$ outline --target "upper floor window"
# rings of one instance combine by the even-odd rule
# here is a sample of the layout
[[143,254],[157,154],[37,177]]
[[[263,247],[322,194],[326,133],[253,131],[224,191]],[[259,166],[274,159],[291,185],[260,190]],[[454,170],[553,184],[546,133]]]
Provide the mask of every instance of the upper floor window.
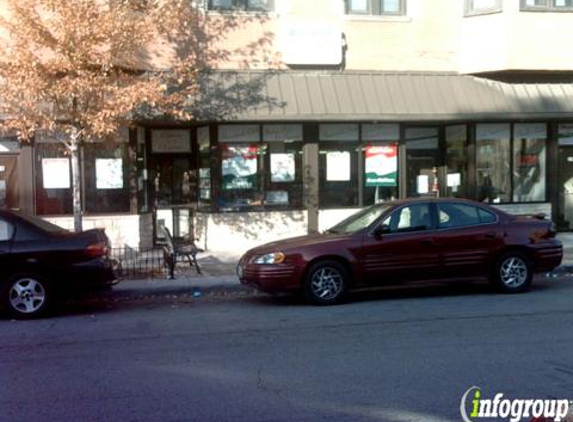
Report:
[[405,15],[406,11],[406,0],[347,0],[347,13],[352,14],[377,15]]
[[465,15],[472,15],[485,14],[489,13],[498,12],[502,10],[502,0],[466,0],[465,9]]
[[521,10],[530,11],[573,11],[573,0],[521,0]]
[[209,0],[207,4],[209,10],[227,10],[250,11],[271,11],[273,7],[273,0]]

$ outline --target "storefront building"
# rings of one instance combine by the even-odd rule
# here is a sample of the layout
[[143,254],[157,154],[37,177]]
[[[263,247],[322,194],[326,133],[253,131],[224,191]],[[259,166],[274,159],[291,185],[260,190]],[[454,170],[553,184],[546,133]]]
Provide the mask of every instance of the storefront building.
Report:
[[[266,108],[260,101],[240,111],[233,122],[193,122],[186,126],[166,127],[157,122],[125,131],[116,144],[85,144],[82,153],[82,192],[85,226],[104,225],[115,245],[139,247],[153,244],[156,224],[165,224],[177,237],[193,233],[208,250],[231,255],[261,242],[324,229],[355,210],[385,200],[417,196],[469,198],[490,203],[515,214],[542,212],[552,216],[561,231],[573,229],[573,113],[569,102],[573,95],[573,84],[512,84],[447,73],[415,73],[359,72],[336,73],[314,72],[232,72],[217,76],[241,85],[263,77]],[[18,167],[31,168],[34,177],[20,177],[25,189],[11,189],[2,196],[9,207],[24,209],[70,227],[72,211],[69,160],[62,145],[55,139],[38,137],[32,145],[17,146],[13,139],[2,142],[6,186],[13,186],[19,172],[9,165],[10,159],[19,156]],[[19,196],[13,191],[33,191],[33,200],[25,193]]]
[[[211,0],[204,3],[205,14],[266,12],[268,17],[258,30],[276,34],[275,48],[284,61],[277,69],[217,71],[205,77],[205,94],[193,109],[194,120],[175,125],[160,121],[136,122],[112,144],[87,144],[82,151],[82,197],[85,228],[104,226],[115,247],[150,247],[156,240],[156,224],[165,224],[176,236],[195,235],[202,247],[221,257],[234,257],[262,242],[323,230],[357,209],[380,201],[417,196],[469,198],[489,203],[515,214],[543,212],[553,217],[560,230],[573,230],[573,58],[567,54],[572,4],[567,0],[467,0],[463,2],[412,0],[321,0],[227,1]],[[44,135],[22,146],[13,138],[0,139],[0,199],[5,207],[22,209],[72,228],[72,202],[69,161],[64,148],[53,136]],[[232,36],[235,43],[256,37],[254,24]],[[228,61],[220,69],[241,67]]]

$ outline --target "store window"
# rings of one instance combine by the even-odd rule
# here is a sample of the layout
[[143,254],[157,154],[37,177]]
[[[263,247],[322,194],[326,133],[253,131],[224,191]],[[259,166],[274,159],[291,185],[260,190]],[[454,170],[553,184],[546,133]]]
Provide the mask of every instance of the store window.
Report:
[[511,179],[510,138],[510,124],[478,124],[476,128],[476,147],[477,199],[481,201],[495,203],[503,203],[511,201]]
[[361,150],[359,142],[359,124],[321,124],[319,128],[319,204],[321,208],[338,208],[358,206],[358,192],[359,184],[358,177],[359,173],[358,168],[359,150]]
[[36,214],[44,215],[72,214],[72,197],[71,168],[68,148],[64,144],[57,141],[49,142],[36,142],[36,153],[37,157],[36,164]]
[[224,11],[228,10],[241,11],[273,11],[273,0],[208,0],[208,10],[219,10]]
[[128,161],[128,145],[124,143],[115,148],[107,148],[100,144],[86,144],[83,149],[84,180],[85,192],[85,211],[93,213],[130,212],[129,170]]
[[502,0],[466,0],[465,5],[465,12],[466,16],[485,14],[499,12],[502,10]]
[[573,11],[573,0],[521,0],[521,11],[547,11],[556,12],[565,11],[569,12]]
[[468,163],[467,140],[467,125],[447,126],[445,132],[447,177],[446,178],[446,193],[448,197],[468,198]]
[[514,129],[513,152],[513,200],[516,202],[525,202],[546,201],[546,156],[547,128],[546,124],[515,124]]
[[267,209],[280,208],[302,208],[303,194],[302,171],[302,125],[263,125],[263,140],[267,146],[264,165],[267,170],[265,177],[265,205]]
[[[81,194],[81,209],[87,212],[92,213],[130,212],[130,206],[129,147],[127,141],[121,143],[118,139],[117,143],[84,143],[80,149],[81,186],[79,186]],[[58,135],[50,133],[37,135],[35,146],[36,160],[36,214],[41,215],[55,215],[64,214],[69,215],[73,213],[73,194],[70,153],[67,147],[59,139]]]
[[405,15],[406,11],[406,0],[347,0],[347,13],[350,14],[375,15]]
[[361,129],[361,133],[364,156],[364,169],[363,206],[394,199],[398,197],[398,154],[399,124],[364,124]]
[[219,147],[221,155],[221,194],[219,200],[219,208],[223,211],[238,211],[301,208],[302,202],[302,125],[220,125],[219,130]]

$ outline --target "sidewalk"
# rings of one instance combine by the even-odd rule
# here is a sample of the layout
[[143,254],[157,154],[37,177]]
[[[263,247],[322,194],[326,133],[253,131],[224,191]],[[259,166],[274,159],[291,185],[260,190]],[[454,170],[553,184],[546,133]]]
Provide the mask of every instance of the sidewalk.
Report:
[[191,268],[186,262],[178,263],[175,269],[175,279],[170,279],[166,273],[164,277],[133,279],[124,279],[113,287],[113,298],[128,297],[134,299],[158,296],[172,296],[176,297],[185,296],[191,297],[199,291],[200,295],[223,296],[233,294],[245,295],[252,294],[253,289],[241,285],[235,272],[236,262],[223,262],[208,254],[201,254],[198,259],[202,274],[198,274],[195,267]]
[[[165,296],[182,297],[192,297],[194,293],[200,292],[201,296],[251,295],[255,292],[249,287],[241,285],[235,272],[237,263],[232,261],[222,261],[207,253],[197,257],[203,274],[199,275],[194,267],[190,268],[187,263],[178,263],[175,272],[175,279],[169,279],[167,275],[161,278],[125,279],[113,287],[113,298],[129,298],[133,299]],[[573,233],[562,233],[558,235],[564,246],[564,255],[562,265],[554,270],[554,274],[561,276],[565,275],[573,276]]]

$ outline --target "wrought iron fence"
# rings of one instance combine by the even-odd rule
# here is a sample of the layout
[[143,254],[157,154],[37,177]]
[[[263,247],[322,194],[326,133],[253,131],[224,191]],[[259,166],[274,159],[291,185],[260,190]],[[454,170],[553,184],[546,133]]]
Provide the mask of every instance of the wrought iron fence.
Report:
[[123,247],[119,248],[112,248],[110,256],[119,262],[119,274],[121,278],[131,278],[164,277],[166,274],[163,251],[161,248],[141,248]]

